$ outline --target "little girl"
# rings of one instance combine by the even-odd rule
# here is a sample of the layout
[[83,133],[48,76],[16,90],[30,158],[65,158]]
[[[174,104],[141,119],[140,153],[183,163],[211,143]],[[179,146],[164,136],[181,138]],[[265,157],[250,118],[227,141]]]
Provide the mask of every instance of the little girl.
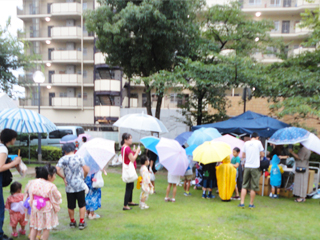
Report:
[[149,194],[153,194],[154,189],[152,184],[150,180],[150,173],[148,170],[149,162],[148,158],[144,155],[140,158],[141,163],[140,174],[142,177],[141,191],[140,198],[140,203],[139,205],[141,209],[148,209],[149,207],[145,203],[148,198]]
[[55,175],[54,171],[51,166],[46,166],[36,169],[38,172],[38,179],[34,180],[29,188],[30,201],[29,201],[32,208],[30,220],[30,227],[32,228],[30,238],[32,240],[36,240],[37,231],[43,231],[42,239],[47,240],[49,237],[50,231],[58,225],[58,218],[57,213],[60,209],[61,199],[61,194],[58,190],[56,186],[51,182],[55,179]]
[[10,225],[12,228],[12,236],[14,237],[18,237],[17,227],[18,223],[20,224],[21,228],[22,229],[18,232],[22,235],[26,235],[25,226],[27,225],[27,221],[25,221],[25,216],[23,204],[23,200],[24,196],[21,192],[22,186],[22,184],[18,182],[13,182],[10,187],[10,192],[11,194],[7,199],[5,207],[9,211],[10,215]]
[[97,180],[94,178],[95,174],[91,174],[93,175],[88,176],[85,178],[85,182],[87,185],[89,189],[89,191],[85,198],[86,204],[87,217],[91,220],[100,218],[100,216],[94,212],[97,211],[100,207],[101,209],[101,188],[93,188],[92,183]]
[[[179,184],[180,180],[180,176],[170,174],[170,172],[168,172],[168,188],[167,186],[165,201],[168,202],[168,201],[171,202],[175,202],[175,198],[177,189],[177,184]],[[169,197],[170,192],[171,188],[172,185],[173,189],[173,197],[171,200]]]

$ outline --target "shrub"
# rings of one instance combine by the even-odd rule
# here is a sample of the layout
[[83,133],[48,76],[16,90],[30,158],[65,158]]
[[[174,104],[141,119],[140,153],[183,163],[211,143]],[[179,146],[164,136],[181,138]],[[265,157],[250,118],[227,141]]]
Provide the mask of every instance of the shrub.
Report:
[[[57,147],[49,146],[42,146],[41,148],[42,152],[42,156],[43,160],[48,161],[58,161],[62,156],[62,152],[61,148]],[[18,154],[18,150],[20,149],[20,156],[23,158],[29,158],[29,148],[24,146],[12,146],[14,147],[9,147],[9,154],[16,155]],[[38,146],[31,146],[30,149],[30,156],[31,160],[32,158],[36,159],[38,158],[37,147]]]

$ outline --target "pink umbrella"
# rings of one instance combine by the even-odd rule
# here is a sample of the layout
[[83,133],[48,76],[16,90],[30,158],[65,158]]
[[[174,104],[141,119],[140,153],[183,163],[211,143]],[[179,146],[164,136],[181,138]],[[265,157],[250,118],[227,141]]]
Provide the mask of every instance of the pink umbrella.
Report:
[[187,167],[188,169],[189,162],[185,149],[183,149],[179,143],[175,140],[165,138],[161,138],[159,143],[156,146],[160,162],[169,172],[172,175],[182,176],[185,174]]
[[84,137],[88,138],[87,139],[88,142],[91,138],[91,136],[85,133],[82,134],[81,134],[78,136],[78,140],[81,141],[82,141],[83,136]]
[[[242,152],[244,143],[245,142],[228,134],[218,138],[217,138],[211,141],[216,142],[222,142],[226,143],[230,146],[232,150],[236,147],[238,147],[240,150],[239,156],[241,157],[242,156]],[[231,154],[230,156],[232,159],[233,155],[233,154]]]

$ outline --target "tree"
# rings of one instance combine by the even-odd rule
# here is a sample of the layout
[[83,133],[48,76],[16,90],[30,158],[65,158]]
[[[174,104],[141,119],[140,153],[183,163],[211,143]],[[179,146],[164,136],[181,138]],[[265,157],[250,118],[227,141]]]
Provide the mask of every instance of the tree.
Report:
[[[278,46],[278,42],[272,40],[267,32],[274,27],[272,22],[264,20],[260,21],[255,21],[244,14],[241,10],[239,3],[233,2],[229,5],[216,5],[210,8],[205,12],[201,16],[202,35],[201,42],[197,50],[197,56],[192,59],[188,59],[180,65],[176,67],[175,72],[177,78],[188,79],[189,83],[185,85],[185,89],[190,90],[191,95],[186,105],[182,107],[182,112],[187,118],[189,124],[197,123],[197,125],[220,120],[226,117],[226,113],[227,99],[225,95],[225,91],[233,87],[246,86],[251,86],[250,78],[256,78],[264,72],[260,70],[261,66],[255,60],[252,56],[257,51],[267,52],[267,46]],[[213,115],[208,114],[205,110],[210,105],[217,112]]]
[[24,54],[24,50],[29,49],[29,43],[21,40],[11,35],[8,29],[10,27],[10,23],[11,19],[9,18],[5,27],[0,27],[0,89],[5,92],[11,97],[13,93],[13,85],[17,84],[18,82],[17,78],[13,75],[12,70],[16,70],[23,67],[26,71],[34,66],[33,61],[39,58],[37,55],[28,55]]
[[164,83],[151,81],[148,77],[162,70],[172,71],[176,63],[176,56],[190,56],[193,52],[194,47],[197,43],[199,35],[199,28],[195,21],[197,11],[203,2],[203,0],[192,1],[160,0],[143,0],[139,1],[135,0],[130,1],[102,0],[98,0],[101,5],[97,10],[89,11],[86,17],[86,25],[88,30],[96,33],[98,37],[96,45],[102,52],[107,53],[106,62],[113,66],[121,66],[124,72],[129,79],[133,77],[140,77],[144,83],[147,97],[147,113],[152,116],[151,107],[151,89],[156,86],[157,94],[158,98],[157,102],[156,117],[160,119],[160,111],[163,95],[165,91]]

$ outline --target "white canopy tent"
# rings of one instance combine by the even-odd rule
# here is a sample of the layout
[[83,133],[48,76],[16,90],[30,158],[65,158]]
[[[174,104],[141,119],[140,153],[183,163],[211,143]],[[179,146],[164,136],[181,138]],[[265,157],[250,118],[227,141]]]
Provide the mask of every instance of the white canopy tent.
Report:
[[0,94],[0,111],[7,108],[18,108],[17,104],[5,93],[3,92],[1,93]]

